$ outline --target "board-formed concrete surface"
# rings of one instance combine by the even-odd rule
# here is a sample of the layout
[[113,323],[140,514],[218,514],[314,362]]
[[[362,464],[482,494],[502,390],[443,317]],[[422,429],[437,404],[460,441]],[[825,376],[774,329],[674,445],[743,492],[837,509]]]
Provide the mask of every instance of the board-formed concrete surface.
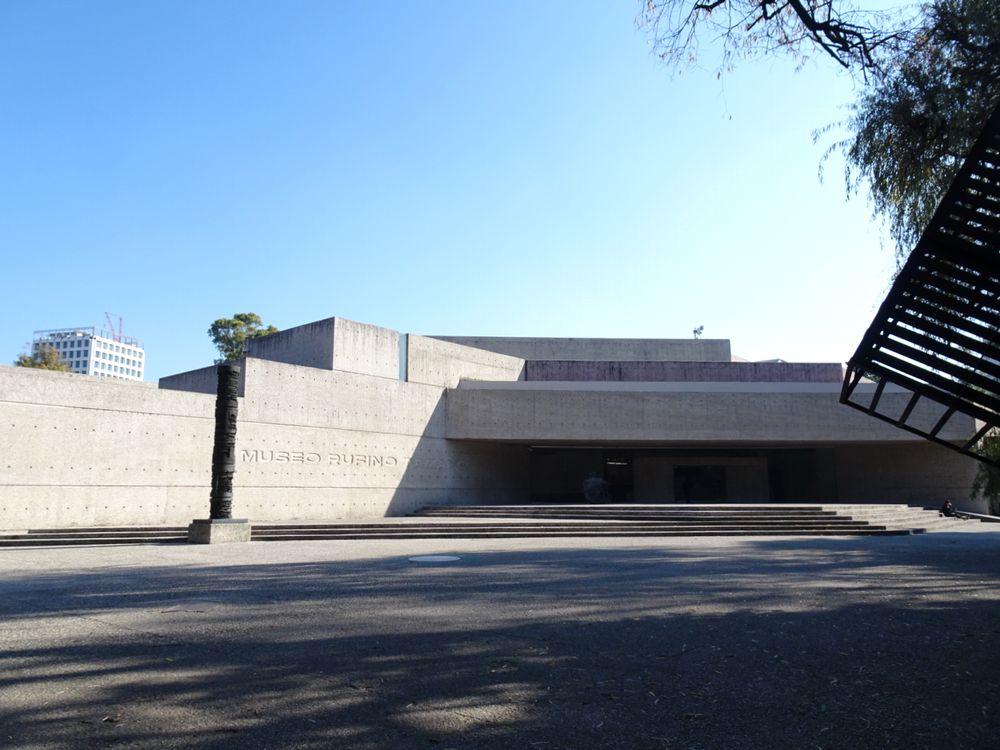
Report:
[[629,748],[985,748],[998,746],[1000,694],[1000,533],[984,527],[982,532],[885,538],[672,540],[406,541],[13,550],[0,552],[0,746],[29,750],[60,748]]
[[530,360],[609,361],[702,361],[729,362],[732,358],[730,341],[726,339],[646,339],[624,338],[556,338],[477,336],[446,336],[436,335],[431,338]]
[[[583,481],[594,472],[608,480],[614,501],[742,501],[903,502],[937,507],[948,498],[965,510],[984,512],[982,501],[967,501],[975,472],[974,461],[839,404],[841,364],[732,363],[728,340],[574,339],[461,339],[463,343],[410,334],[339,318],[328,318],[252,340],[241,368],[235,483],[238,513],[257,523],[372,520],[403,515],[429,504],[498,504],[579,501]],[[211,367],[163,378],[160,386],[0,365],[0,530],[102,525],[184,525],[204,516],[209,490],[217,372]],[[913,406],[906,395],[868,382],[857,388],[909,415],[909,424],[932,428],[945,416],[925,399]],[[963,444],[976,429],[970,418],[954,415],[944,420],[937,437]],[[531,365],[571,380],[531,380]],[[561,361],[525,361],[518,353]]]

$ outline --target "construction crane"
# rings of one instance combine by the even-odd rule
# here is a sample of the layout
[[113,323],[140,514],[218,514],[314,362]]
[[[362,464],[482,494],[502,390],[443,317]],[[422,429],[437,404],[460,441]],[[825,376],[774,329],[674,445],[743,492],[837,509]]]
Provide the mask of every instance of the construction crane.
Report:
[[108,324],[111,339],[118,342],[122,342],[122,319],[120,315],[118,318],[117,332],[111,316],[108,312],[105,312],[106,320]]

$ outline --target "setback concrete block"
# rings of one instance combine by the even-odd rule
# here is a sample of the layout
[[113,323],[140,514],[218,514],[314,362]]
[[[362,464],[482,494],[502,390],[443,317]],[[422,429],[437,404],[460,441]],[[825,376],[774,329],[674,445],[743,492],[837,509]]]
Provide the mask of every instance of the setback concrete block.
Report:
[[335,317],[281,331],[267,336],[249,340],[247,348],[247,357],[328,370],[337,370],[386,378],[399,379],[399,333],[393,330]]
[[261,359],[332,370],[334,354],[334,332],[337,318],[330,318],[284,330],[274,334],[249,340],[247,348],[247,356]]
[[435,339],[487,350],[528,360],[629,361],[704,361],[727,362],[732,360],[730,341],[723,339],[637,339],[571,338],[495,337],[461,336],[434,336]]
[[443,388],[385,378],[374,378],[353,373],[297,367],[281,363],[248,358],[246,365],[247,386],[250,394],[240,405],[240,425],[257,422],[275,425],[332,428],[393,435],[444,436]]
[[408,339],[407,381],[445,387],[456,387],[461,380],[516,381],[524,378],[525,361],[520,358],[422,336],[410,335]]
[[335,318],[332,369],[383,378],[399,379],[400,370],[399,357],[400,336],[397,331],[340,318]]

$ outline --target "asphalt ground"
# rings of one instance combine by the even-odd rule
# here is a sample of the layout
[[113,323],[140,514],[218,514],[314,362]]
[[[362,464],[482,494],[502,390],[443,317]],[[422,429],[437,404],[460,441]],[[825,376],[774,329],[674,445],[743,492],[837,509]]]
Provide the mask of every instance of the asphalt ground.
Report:
[[[0,552],[0,748],[60,748],[522,748],[533,750],[568,748],[999,748],[1000,733],[1000,531],[861,538],[767,538],[306,542],[7,550]],[[410,557],[431,554],[457,555],[458,561],[414,562]]]

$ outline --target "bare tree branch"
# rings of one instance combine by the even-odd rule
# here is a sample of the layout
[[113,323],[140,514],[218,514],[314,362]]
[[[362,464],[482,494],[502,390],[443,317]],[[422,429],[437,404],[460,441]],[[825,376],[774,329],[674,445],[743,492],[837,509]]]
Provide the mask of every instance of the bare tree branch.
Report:
[[814,50],[818,50],[844,68],[854,70],[865,76],[882,73],[883,61],[910,39],[911,30],[901,14],[888,12],[856,10],[851,0],[646,0],[640,23],[651,32],[655,53],[671,65],[681,66],[692,62],[698,55],[700,42],[721,45],[721,66],[728,69],[736,59],[782,50],[802,61]]

